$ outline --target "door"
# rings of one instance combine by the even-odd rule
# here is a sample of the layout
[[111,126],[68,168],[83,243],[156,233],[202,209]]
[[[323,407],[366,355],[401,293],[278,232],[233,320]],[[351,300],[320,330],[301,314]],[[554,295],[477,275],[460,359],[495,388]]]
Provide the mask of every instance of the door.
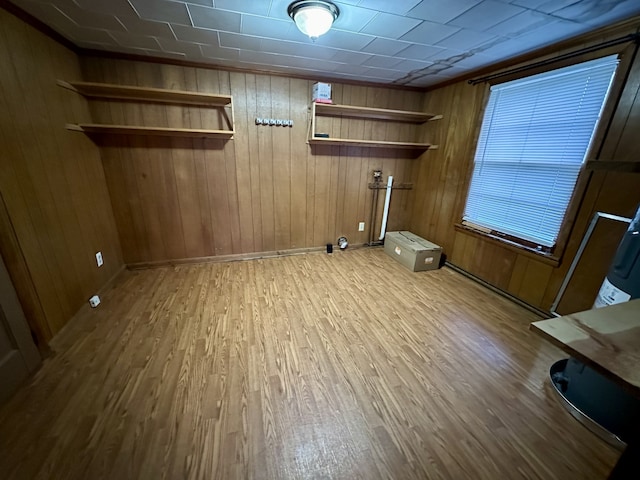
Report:
[[30,331],[16,293],[4,263],[0,255],[0,403],[8,399],[18,386],[27,378],[29,374],[37,369],[41,361],[39,353],[31,337]]

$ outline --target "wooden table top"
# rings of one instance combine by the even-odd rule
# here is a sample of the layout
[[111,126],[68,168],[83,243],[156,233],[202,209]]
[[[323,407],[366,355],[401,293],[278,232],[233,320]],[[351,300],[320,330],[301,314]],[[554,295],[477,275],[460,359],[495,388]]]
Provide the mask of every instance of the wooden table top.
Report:
[[640,298],[628,302],[572,314],[556,318],[533,322],[530,328],[568,353],[575,358],[590,366],[636,395],[640,397]]

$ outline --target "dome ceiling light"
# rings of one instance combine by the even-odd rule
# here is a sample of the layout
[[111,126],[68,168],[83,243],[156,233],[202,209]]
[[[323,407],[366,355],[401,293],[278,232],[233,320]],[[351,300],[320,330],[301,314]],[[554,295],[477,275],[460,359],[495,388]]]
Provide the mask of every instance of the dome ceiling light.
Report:
[[320,36],[328,32],[332,25],[339,15],[339,10],[337,6],[328,1],[301,0],[292,2],[287,9],[289,15],[294,21],[298,29],[303,33],[315,41]]

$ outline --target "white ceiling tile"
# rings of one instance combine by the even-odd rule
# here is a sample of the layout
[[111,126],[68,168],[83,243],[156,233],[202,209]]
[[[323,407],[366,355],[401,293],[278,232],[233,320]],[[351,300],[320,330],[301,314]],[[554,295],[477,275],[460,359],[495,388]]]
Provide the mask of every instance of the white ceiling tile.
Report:
[[435,45],[447,48],[461,50],[470,50],[481,47],[483,45],[488,43],[497,38],[495,35],[488,34],[465,29],[455,33]]
[[220,47],[234,48],[242,50],[247,50],[260,51],[262,38],[223,32],[219,32],[219,37]]
[[417,26],[421,23],[421,20],[415,19],[384,13],[378,13],[365,27],[361,29],[361,33],[368,33],[377,36],[395,39],[398,39]]
[[299,31],[292,21],[290,25],[287,29],[281,31],[279,35],[276,37],[277,39],[286,40],[297,42],[305,44],[314,44],[318,42],[311,39],[306,35]]
[[288,15],[287,10],[288,6],[293,0],[271,0],[268,16],[272,18],[276,18],[284,20],[292,21]]
[[203,56],[208,58],[230,60],[235,60],[239,59],[239,50],[235,49],[219,47],[215,45],[200,45],[200,49]]
[[373,57],[373,55],[364,53],[347,51],[341,50],[336,50],[334,56],[330,59],[335,62],[354,65],[360,65],[368,60]]
[[476,6],[481,0],[424,0],[409,12],[407,16],[444,24],[460,15],[474,6]]
[[204,7],[197,5],[189,5],[189,10],[191,17],[194,26],[203,28],[214,29],[221,31],[228,32],[239,33],[241,25],[241,15],[237,13],[225,11]]
[[125,31],[125,28],[113,14],[109,14],[93,12],[79,7],[73,3],[64,3],[57,6],[61,11],[79,25],[89,28],[98,28],[106,30],[119,31]]
[[618,0],[620,1],[599,2],[595,2],[588,4],[574,4],[560,9],[553,12],[553,16],[572,21],[578,21],[582,23],[588,24],[596,22],[601,22],[605,19],[614,21],[622,18],[631,11],[636,14],[640,13],[640,1],[636,0]]
[[[335,25],[339,28],[351,31],[357,31],[372,18],[377,13],[366,9],[355,6],[361,0],[342,0],[333,2],[338,8],[340,12],[339,17]],[[257,0],[246,0],[251,3],[261,3],[270,4],[268,16],[272,18],[276,18],[289,21],[292,21],[287,12],[289,6],[293,0]],[[346,28],[351,26],[351,21],[355,25],[361,24],[358,28]]]
[[366,72],[365,76],[369,78],[374,78],[388,80],[394,80],[399,78],[403,76],[403,73],[395,70],[378,68],[371,68]]
[[524,9],[520,7],[499,2],[492,0],[484,0],[483,2],[465,12],[449,22],[449,24],[472,30],[483,31],[495,25],[524,11]]
[[156,50],[160,49],[158,42],[155,37],[151,37],[124,32],[111,32],[111,36],[113,36],[118,43],[118,44],[126,47],[141,48],[151,50]]
[[324,71],[332,71],[340,66],[340,64],[331,62],[309,58],[284,55],[246,51],[241,51],[239,60],[252,63],[259,63],[265,65],[272,65],[289,66],[314,70],[320,69]]
[[347,64],[343,64],[345,65],[341,65],[339,69],[340,73],[344,73],[352,75],[363,75],[370,68],[362,65]]
[[411,44],[407,48],[397,53],[396,56],[403,58],[419,60],[424,60],[435,55],[444,51],[445,49],[442,47],[438,47],[431,45]]
[[270,1],[240,0],[215,0],[215,7],[219,9],[229,10],[237,12],[264,16],[268,16],[269,13]]
[[315,41],[315,44],[320,45],[349,50],[353,50],[357,51],[360,50],[372,41],[373,37],[366,35],[333,29],[331,29],[328,33],[322,36]]
[[478,68],[487,66],[495,63],[495,59],[485,55],[481,54],[470,54],[467,57],[461,58],[452,63],[457,67],[474,70]]
[[206,29],[194,27],[190,27],[179,25],[172,25],[172,29],[177,39],[179,40],[203,44],[214,45],[218,45],[218,32],[215,30]]
[[409,85],[415,86],[419,86],[424,88],[436,85],[451,80],[451,78],[444,75],[433,74],[433,75],[426,76],[420,79],[416,83],[412,83]]
[[[552,13],[560,9],[578,2],[575,0],[547,0],[543,2],[535,2],[539,4],[535,8],[537,10],[546,13]],[[526,7],[528,8],[532,8],[534,7]]]
[[535,10],[539,10],[539,6],[544,4],[548,2],[550,0],[512,0],[512,4],[524,7],[530,9]]
[[386,0],[361,0],[358,4],[358,6],[383,12],[404,15],[418,4],[420,3],[420,0],[396,0],[392,1]]
[[165,52],[181,53],[185,55],[188,59],[196,60],[201,59],[202,53],[198,44],[176,40],[159,38],[157,40],[160,45],[161,49]]
[[[20,5],[27,13],[32,15],[41,21],[51,26],[60,32],[61,28],[69,26],[78,26],[70,18],[52,4],[48,3],[42,3],[34,1],[21,1]],[[68,38],[75,39],[75,37],[66,37]]]
[[554,18],[542,13],[530,10],[527,10],[519,14],[493,26],[486,30],[486,32],[505,37],[515,37],[550,22],[554,22]]
[[292,28],[297,30],[293,22],[261,16],[243,14],[241,17],[241,33],[251,35],[275,38],[281,38],[283,33]]
[[186,25],[192,25],[188,14],[186,5],[184,3],[161,0],[129,0],[141,18],[151,20]]
[[314,45],[308,46],[303,49],[299,43],[291,42],[286,42],[270,39],[262,39],[260,46],[260,50],[264,52],[295,56],[304,56],[308,58],[311,58],[327,60],[331,59],[335,53],[334,49]]
[[405,72],[410,72],[424,69],[429,67],[434,64],[430,62],[412,60],[404,60],[394,66],[393,69]]
[[[184,1],[188,4],[195,4],[207,7],[213,7],[214,5],[214,0],[186,0]],[[216,0],[215,3],[217,4],[219,0]],[[236,1],[240,2],[243,0],[238,0]],[[179,0],[171,0],[174,1],[181,1]]]
[[59,32],[65,37],[73,39],[81,39],[84,41],[98,43],[105,45],[117,45],[117,43],[110,33],[104,30],[87,28],[80,27],[74,24],[67,24]]
[[452,49],[447,49],[441,53],[437,54],[427,60],[438,64],[446,65],[450,65],[455,63],[469,54],[468,52],[457,51]]
[[338,3],[340,10],[339,18],[334,23],[335,28],[353,32],[359,32],[376,16],[377,12],[372,10],[350,5],[345,5]]
[[366,81],[370,81],[370,79],[365,78],[365,77],[364,73],[356,75],[354,74],[344,74],[337,72],[332,72],[331,78],[335,78],[335,81],[354,81],[359,82]]
[[518,44],[529,44],[530,50],[552,44],[558,41],[566,39],[584,32],[588,30],[587,26],[572,22],[560,21],[548,23],[525,33],[521,35],[516,39]]
[[423,21],[420,25],[402,37],[401,40],[418,44],[433,45],[439,42],[460,30],[460,28],[431,22],[427,21]]
[[362,64],[363,66],[374,67],[387,68],[391,68],[403,61],[401,58],[392,57],[388,56],[377,55],[372,57],[366,61]]
[[526,53],[536,48],[537,47],[527,47],[527,44],[512,40],[511,41],[499,43],[483,49],[482,50],[481,54],[494,59],[495,60],[502,58],[510,58],[518,55],[522,53]]
[[395,40],[391,40],[383,38],[376,38],[367,45],[360,51],[382,55],[387,55],[392,56],[405,49],[411,44]]
[[122,18],[118,17],[120,21],[125,27],[128,32],[135,33],[143,35],[167,38],[175,38],[172,30],[168,24],[163,22],[150,21],[141,19],[138,16],[128,17]]
[[288,0],[11,0],[16,4],[78,45],[120,52],[132,52],[169,58],[194,59],[215,64],[310,75],[320,78],[347,78],[386,83],[429,85],[478,68],[508,59],[640,13],[640,0],[412,0],[340,0],[336,2],[341,13],[330,33],[313,42],[299,31],[287,14]]
[[121,19],[125,17],[133,16],[137,17],[137,15],[130,3],[126,0],[111,0],[107,2],[103,0],[73,0],[75,4],[84,9],[94,12],[109,14],[118,16]]

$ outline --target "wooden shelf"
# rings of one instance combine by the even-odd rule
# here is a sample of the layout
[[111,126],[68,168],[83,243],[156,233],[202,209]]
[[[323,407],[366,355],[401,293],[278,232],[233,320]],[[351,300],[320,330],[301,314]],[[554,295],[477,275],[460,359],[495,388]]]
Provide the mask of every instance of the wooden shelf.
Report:
[[310,145],[336,145],[362,147],[387,148],[405,149],[412,150],[418,150],[437,149],[438,145],[433,145],[426,143],[403,142],[385,141],[377,141],[352,139],[332,138],[316,137],[309,140]]
[[421,112],[343,105],[325,104],[313,102],[311,108],[311,116],[308,134],[308,144],[313,145],[331,145],[411,150],[418,151],[424,151],[438,148],[438,146],[427,143],[417,142],[361,139],[322,137],[317,136],[317,116],[330,117],[357,118],[368,120],[374,120],[418,124],[440,119],[443,115],[435,115]]
[[106,99],[164,103],[213,107],[222,107],[233,104],[231,95],[220,95],[187,91],[142,87],[110,84],[86,82],[68,82],[58,79],[57,84],[62,87],[66,88],[89,98],[102,98]]
[[376,108],[356,106],[314,103],[316,115],[371,119],[411,123],[423,123],[429,121],[441,119],[443,115],[436,115],[428,113],[409,111]]
[[226,130],[213,130],[195,129],[173,128],[132,126],[126,125],[91,124],[67,124],[66,128],[70,130],[82,132],[88,134],[114,134],[135,135],[158,136],[177,137],[230,139],[234,136],[234,131]]
[[101,124],[67,124],[66,129],[82,132],[86,134],[110,134],[200,138],[213,138],[227,140],[231,139],[235,132],[232,96],[176,90],[87,82],[69,82],[58,79],[57,84],[61,86],[91,99],[120,100],[134,102],[145,102],[204,107],[222,109],[228,130],[199,129],[133,125]]

